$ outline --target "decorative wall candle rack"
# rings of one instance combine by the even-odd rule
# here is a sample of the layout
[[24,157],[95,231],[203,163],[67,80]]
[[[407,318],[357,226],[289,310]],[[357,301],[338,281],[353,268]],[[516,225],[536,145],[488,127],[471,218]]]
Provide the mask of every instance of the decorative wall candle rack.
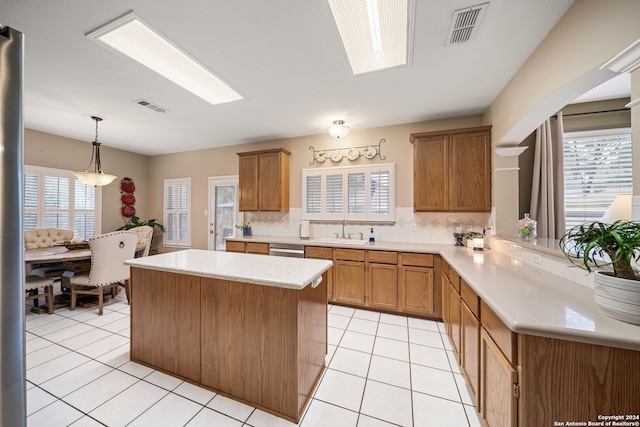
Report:
[[331,161],[336,163],[342,161],[344,157],[351,161],[355,160],[362,156],[366,159],[372,159],[377,156],[383,161],[387,158],[381,154],[381,145],[387,141],[385,139],[381,139],[377,145],[360,146],[354,147],[335,149],[315,150],[313,146],[309,146],[309,149],[312,150],[312,159],[309,165],[313,165],[315,162],[322,163],[330,159]]

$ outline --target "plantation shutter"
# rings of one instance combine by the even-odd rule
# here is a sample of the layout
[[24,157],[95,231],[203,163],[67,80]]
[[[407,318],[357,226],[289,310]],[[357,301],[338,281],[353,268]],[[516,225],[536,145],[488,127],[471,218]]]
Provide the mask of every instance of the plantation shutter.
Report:
[[183,179],[171,179],[165,180],[164,203],[164,217],[165,223],[164,244],[178,246],[190,246],[190,177]]
[[38,174],[32,173],[25,173],[24,203],[23,226],[23,231],[33,230],[38,228],[38,209],[39,205],[38,201],[39,195],[39,178]]

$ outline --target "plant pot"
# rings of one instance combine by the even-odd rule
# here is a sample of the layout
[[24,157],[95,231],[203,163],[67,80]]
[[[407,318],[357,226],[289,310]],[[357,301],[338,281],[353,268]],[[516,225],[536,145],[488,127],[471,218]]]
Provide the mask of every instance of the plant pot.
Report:
[[251,236],[251,227],[247,227],[242,229],[242,235],[245,236]]
[[617,278],[612,275],[614,273],[607,271],[597,271],[595,277],[595,302],[607,316],[629,323],[640,325],[640,281]]

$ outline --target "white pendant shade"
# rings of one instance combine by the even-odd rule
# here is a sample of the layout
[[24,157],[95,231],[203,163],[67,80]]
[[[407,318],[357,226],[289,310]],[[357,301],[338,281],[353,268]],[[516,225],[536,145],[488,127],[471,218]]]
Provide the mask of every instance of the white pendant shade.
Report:
[[333,125],[328,128],[328,131],[330,135],[338,139],[343,137],[347,135],[350,131],[350,128],[344,124],[345,122],[341,120],[337,120],[333,122]]
[[86,184],[94,186],[104,186],[110,184],[118,176],[103,173],[85,172],[79,172],[75,171],[73,172],[77,179]]
[[621,195],[616,197],[612,203],[608,208],[600,220],[600,222],[607,224],[611,224],[619,220],[624,220],[628,221],[631,220],[632,208],[632,195]]

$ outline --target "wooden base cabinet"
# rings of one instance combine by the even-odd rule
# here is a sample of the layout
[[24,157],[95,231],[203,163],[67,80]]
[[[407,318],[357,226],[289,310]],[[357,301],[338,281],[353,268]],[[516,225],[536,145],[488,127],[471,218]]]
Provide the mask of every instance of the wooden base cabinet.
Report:
[[478,410],[480,407],[480,401],[478,398],[480,361],[480,322],[464,301],[461,304],[460,328],[461,332],[460,344],[461,346],[461,369],[467,381],[467,384],[470,395]]
[[[309,258],[331,260],[333,260],[333,248],[329,247],[324,247],[306,246],[305,251],[305,257]],[[329,301],[333,301],[334,297],[333,288],[333,269],[329,269],[324,277],[322,278],[326,279],[327,291]]]
[[333,290],[334,301],[361,306],[365,305],[365,250],[339,249],[334,249],[334,264],[333,268],[334,272],[334,292]]
[[399,278],[400,312],[419,315],[429,317],[441,317],[440,300],[440,282],[434,280],[434,263],[439,262],[439,258],[429,254],[401,253],[399,257],[400,261],[399,274]]
[[397,311],[398,307],[398,269],[397,265],[382,264],[374,263],[367,263],[367,285],[366,306],[372,308],[376,308],[389,311]]
[[233,252],[246,253],[268,255],[269,253],[269,244],[267,243],[248,242],[236,241],[226,241],[226,252]]
[[481,336],[481,368],[480,372],[481,384],[480,392],[481,410],[481,419],[486,427],[514,427],[518,426],[517,407],[518,403],[517,396],[518,385],[517,371],[500,350],[486,330],[482,327]]

